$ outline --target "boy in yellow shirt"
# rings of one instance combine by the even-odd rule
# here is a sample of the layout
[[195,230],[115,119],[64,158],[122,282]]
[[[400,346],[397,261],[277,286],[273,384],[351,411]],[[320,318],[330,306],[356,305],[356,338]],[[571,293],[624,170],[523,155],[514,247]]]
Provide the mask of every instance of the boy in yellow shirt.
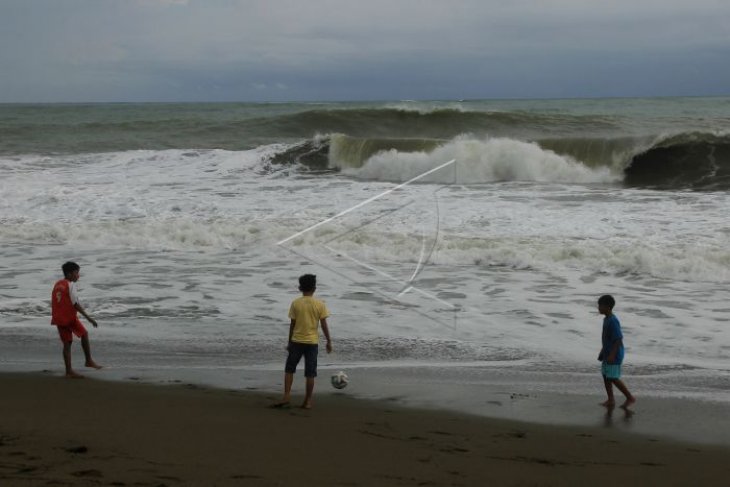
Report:
[[290,324],[289,337],[287,349],[288,355],[285,366],[284,394],[282,400],[272,406],[280,408],[288,407],[290,402],[290,394],[297,365],[303,356],[305,360],[306,394],[301,408],[312,409],[312,397],[317,368],[318,344],[319,340],[318,327],[320,323],[326,339],[326,353],[332,353],[332,346],[327,321],[329,312],[324,302],[313,297],[316,287],[316,275],[306,274],[299,277],[299,289],[303,295],[292,302],[289,311]]

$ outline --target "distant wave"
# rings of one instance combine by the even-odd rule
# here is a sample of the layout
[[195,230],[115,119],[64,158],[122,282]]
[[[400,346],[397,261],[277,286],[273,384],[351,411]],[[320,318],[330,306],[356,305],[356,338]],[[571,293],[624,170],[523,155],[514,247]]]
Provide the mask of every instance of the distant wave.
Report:
[[314,129],[321,133],[344,133],[355,137],[436,138],[450,138],[464,133],[491,134],[505,134],[523,131],[553,133],[571,128],[576,131],[617,129],[618,125],[611,117],[540,113],[520,111],[472,111],[450,108],[446,109],[418,110],[399,108],[352,108],[346,109],[314,110],[280,116],[265,120],[268,127],[276,132],[288,135],[298,135],[305,131]]
[[0,124],[0,154],[47,154],[115,152],[129,150],[200,149],[247,150],[261,145],[313,138],[317,134],[340,133],[362,138],[425,138],[448,139],[464,133],[522,138],[536,134],[554,134],[616,131],[621,125],[611,117],[516,111],[471,111],[453,108],[435,108],[430,110],[384,107],[380,108],[320,108],[280,114],[223,119],[199,113],[141,113],[116,116],[82,117],[75,113],[64,118],[62,114],[51,117]]

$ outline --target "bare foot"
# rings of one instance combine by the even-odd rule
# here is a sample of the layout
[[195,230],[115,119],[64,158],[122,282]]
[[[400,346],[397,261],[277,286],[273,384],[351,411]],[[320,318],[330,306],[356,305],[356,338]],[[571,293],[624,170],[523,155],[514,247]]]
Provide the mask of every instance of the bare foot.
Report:
[[99,369],[103,368],[102,367],[92,360],[93,361],[90,361],[86,362],[85,366],[89,368]]
[[65,377],[71,379],[82,379],[85,377],[84,376],[73,371],[66,373]]
[[306,402],[301,405],[302,410],[303,409],[312,409],[312,404]]
[[620,407],[624,409],[628,409],[629,406],[633,405],[636,401],[636,400],[633,396],[631,397],[626,399],[626,400]]
[[289,408],[290,405],[289,401],[280,401],[269,406],[270,408],[279,409],[285,409]]
[[601,406],[608,408],[612,408],[615,407],[615,401],[611,400],[608,400],[602,403],[601,402]]

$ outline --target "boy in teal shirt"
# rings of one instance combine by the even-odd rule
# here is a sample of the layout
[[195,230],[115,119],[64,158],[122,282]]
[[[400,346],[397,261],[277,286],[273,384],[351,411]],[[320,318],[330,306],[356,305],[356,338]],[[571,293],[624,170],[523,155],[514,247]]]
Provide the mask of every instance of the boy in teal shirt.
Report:
[[598,298],[598,311],[604,315],[602,334],[602,348],[598,358],[602,363],[602,373],[608,398],[602,405],[612,409],[615,405],[613,390],[613,384],[623,393],[627,400],[620,406],[625,409],[636,401],[635,399],[621,379],[621,366],[624,356],[623,337],[619,320],[612,312],[615,305],[615,299],[609,295],[605,295]]

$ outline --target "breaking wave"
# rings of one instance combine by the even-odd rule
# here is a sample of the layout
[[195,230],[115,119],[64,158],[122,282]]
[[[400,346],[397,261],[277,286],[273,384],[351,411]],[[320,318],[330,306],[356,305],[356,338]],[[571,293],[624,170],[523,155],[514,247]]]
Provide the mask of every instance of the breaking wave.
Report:
[[437,176],[432,181],[466,183],[470,182],[519,181],[591,183],[609,183],[622,181],[627,186],[666,189],[730,190],[730,135],[699,133],[683,133],[674,135],[657,137],[583,138],[560,138],[529,141],[503,137],[478,138],[464,134],[451,139],[423,138],[361,138],[338,134],[316,137],[288,146],[271,158],[271,162],[301,164],[305,169],[336,170],[358,178],[391,181],[406,180],[451,159],[456,159],[463,172],[454,179],[454,174]]
[[413,178],[450,160],[454,159],[457,163],[446,167],[430,175],[422,181],[446,183],[484,183],[500,181],[518,181],[584,183],[609,183],[621,179],[606,167],[590,168],[571,158],[541,148],[538,144],[503,138],[488,139],[484,141],[458,138],[436,148],[432,151],[402,152],[394,149],[379,152],[367,159],[364,165],[358,168],[343,168],[344,172],[359,178],[376,180],[397,181],[405,181]]
[[634,156],[625,170],[625,182],[629,185],[672,189],[677,188],[688,188],[712,190],[730,190],[730,136],[704,133],[685,133],[663,139],[650,148]]

